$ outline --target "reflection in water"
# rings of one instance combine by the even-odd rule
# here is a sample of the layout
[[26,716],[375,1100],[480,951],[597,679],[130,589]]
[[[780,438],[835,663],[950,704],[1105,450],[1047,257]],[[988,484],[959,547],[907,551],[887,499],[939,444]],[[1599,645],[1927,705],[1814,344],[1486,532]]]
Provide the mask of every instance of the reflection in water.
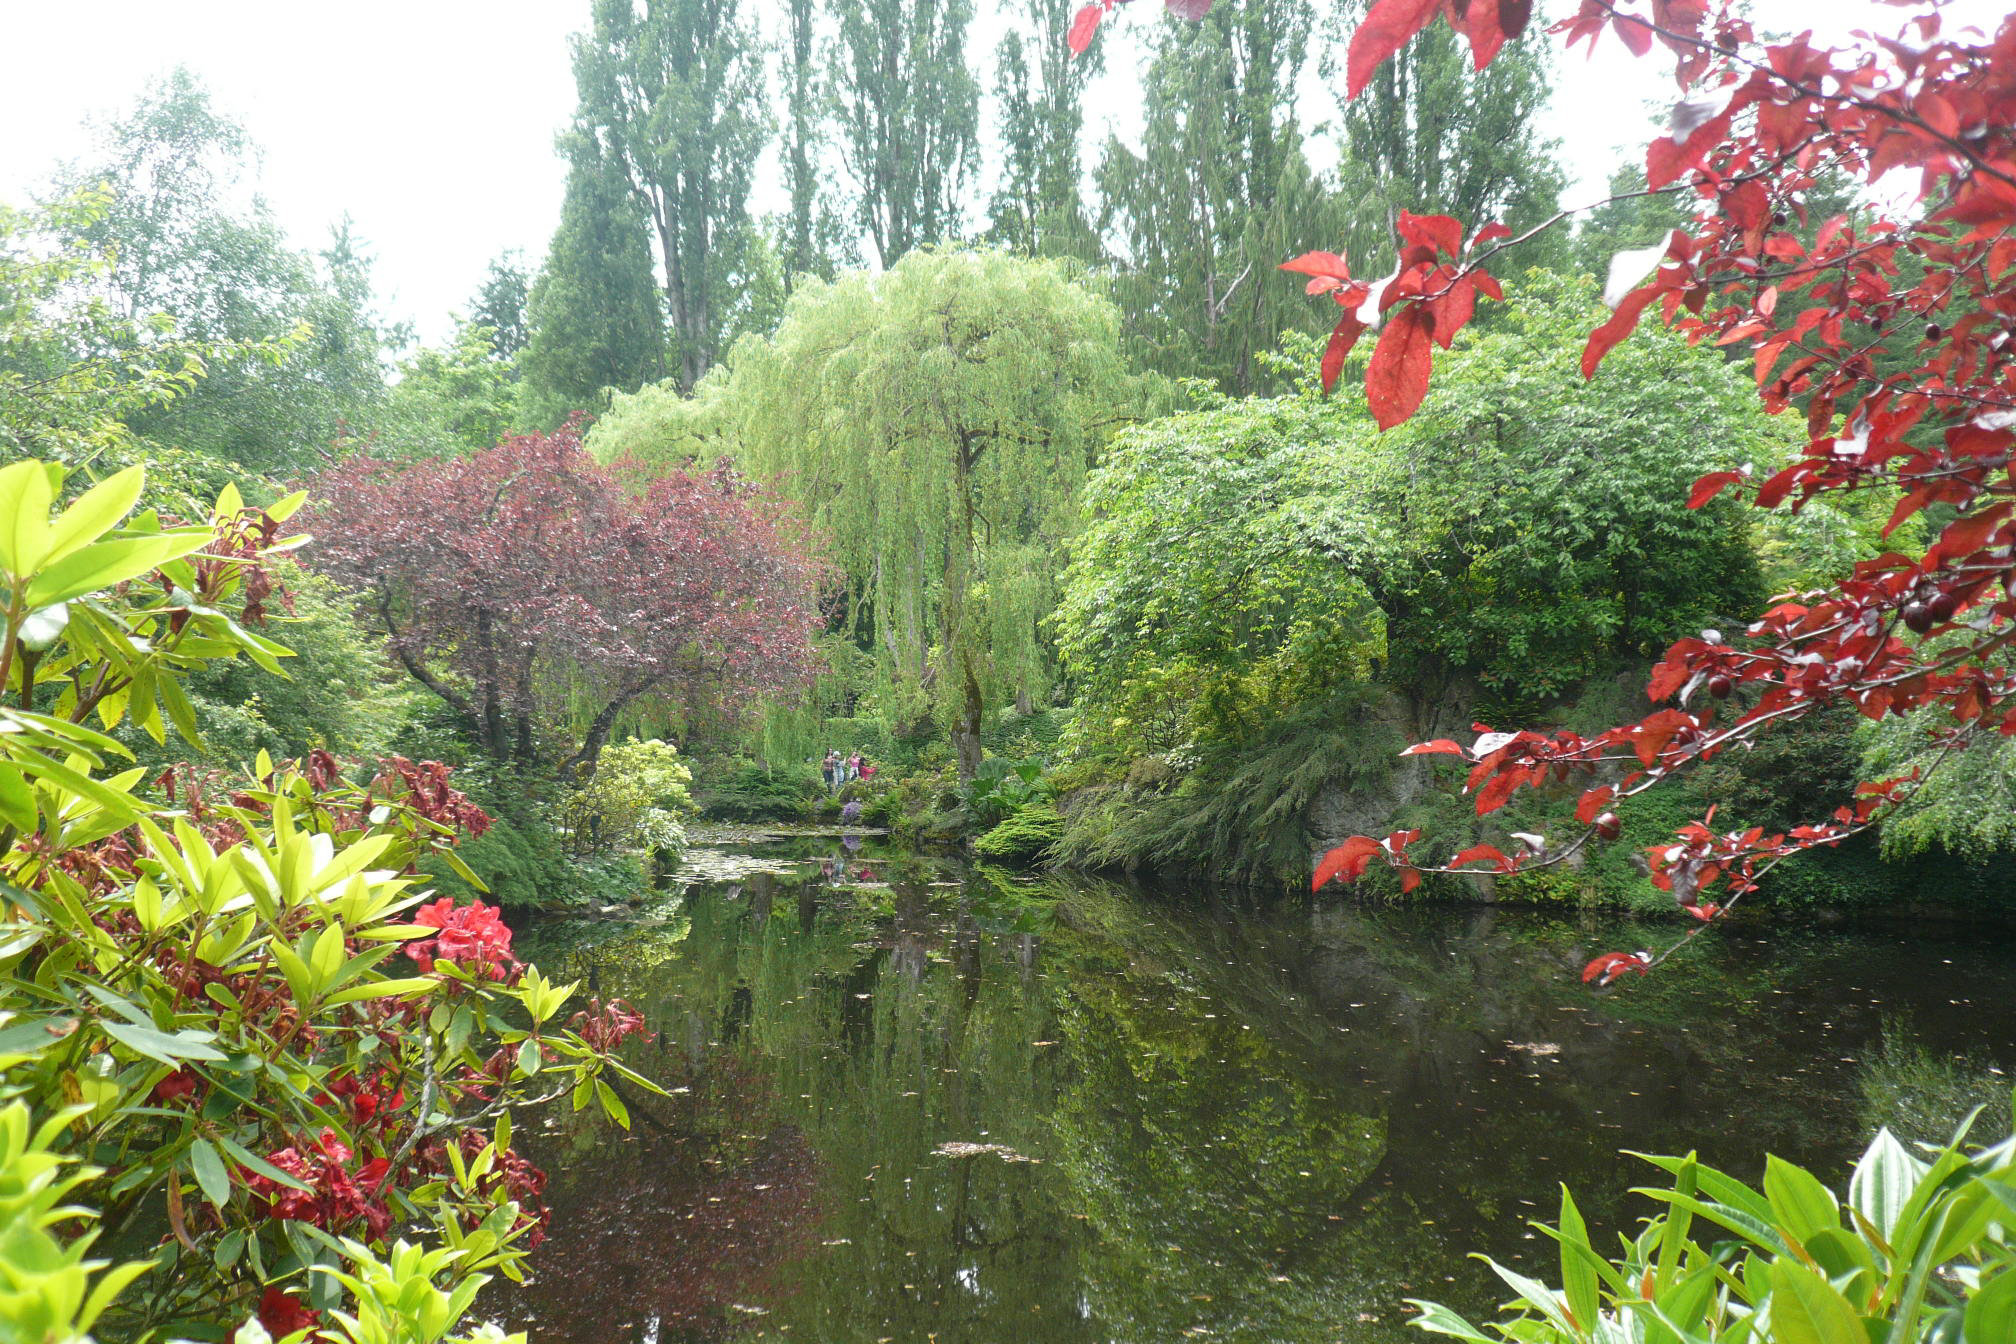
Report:
[[1832,1170],[1859,1146],[1860,1062],[1900,1013],[1927,1044],[2008,1067],[2016,1057],[2016,1024],[1979,1006],[2009,1002],[2016,966],[1993,947],[1939,934],[1726,935],[1675,973],[1604,994],[1582,988],[1574,972],[1595,949],[1653,943],[1625,920],[1494,909],[1385,909],[1329,903],[1153,898],[1089,879],[1020,882],[983,870],[955,875],[878,853],[871,873],[845,853],[807,859],[802,877],[688,891],[679,919],[657,927],[559,926],[531,932],[542,966],[633,1001],[664,1034],[638,1067],[691,1088],[672,1105],[634,1097],[635,1135],[571,1117],[545,1137],[556,1219],[530,1288],[494,1287],[488,1309],[533,1326],[546,1344],[618,1340],[1027,1341],[1400,1341],[1406,1296],[1432,1296],[1480,1313],[1500,1296],[1467,1251],[1554,1272],[1529,1219],[1551,1217],[1565,1179],[1592,1222],[1625,1231],[1644,1211],[1621,1192],[1641,1177],[1618,1147],[1687,1150],[1753,1175],[1767,1148]]

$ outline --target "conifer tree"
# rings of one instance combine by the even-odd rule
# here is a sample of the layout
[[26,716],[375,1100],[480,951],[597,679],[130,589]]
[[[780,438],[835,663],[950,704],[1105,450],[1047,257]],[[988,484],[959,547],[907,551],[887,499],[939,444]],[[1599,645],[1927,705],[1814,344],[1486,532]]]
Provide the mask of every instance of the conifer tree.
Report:
[[551,429],[574,411],[600,408],[610,388],[627,392],[664,375],[665,331],[652,267],[647,220],[621,164],[590,129],[578,127],[562,138],[570,169],[560,220],[545,264],[526,302],[531,336],[522,358],[523,417],[535,429]]
[[753,236],[749,202],[757,162],[772,133],[764,111],[763,56],[752,14],[737,0],[618,0],[594,0],[590,31],[574,41],[574,65],[583,123],[597,130],[651,223],[674,347],[674,372],[683,387],[694,386],[741,328],[747,313],[741,299]]
[[1168,374],[1216,377],[1230,392],[1249,393],[1262,383],[1253,357],[1275,346],[1284,327],[1308,323],[1295,295],[1269,282],[1272,269],[1312,238],[1332,233],[1331,202],[1305,159],[1294,109],[1296,84],[1310,56],[1311,0],[1250,0],[1238,5],[1218,5],[1201,22],[1161,25],[1143,90],[1145,121],[1141,152],[1110,140],[1098,172],[1106,228],[1123,259],[1116,295],[1127,315],[1130,343],[1141,362]]
[[887,267],[918,246],[956,239],[965,224],[961,202],[978,160],[978,86],[966,59],[966,41],[973,14],[972,0],[851,0],[838,8],[838,36],[831,67],[841,158],[857,186],[860,225],[874,245],[878,262]]
[[996,57],[995,96],[999,109],[1003,161],[999,184],[990,204],[989,237],[1025,254],[1073,255],[1089,260],[1098,254],[1098,240],[1083,206],[1079,145],[1084,116],[1082,101],[1086,85],[1098,72],[1105,48],[1097,46],[1075,58],[1059,39],[1077,8],[1071,0],[1021,0],[1010,12],[1015,25],[1003,35]]
[[490,262],[484,281],[472,304],[468,323],[489,329],[493,358],[508,362],[524,349],[529,339],[527,308],[531,279],[516,250],[505,252]]

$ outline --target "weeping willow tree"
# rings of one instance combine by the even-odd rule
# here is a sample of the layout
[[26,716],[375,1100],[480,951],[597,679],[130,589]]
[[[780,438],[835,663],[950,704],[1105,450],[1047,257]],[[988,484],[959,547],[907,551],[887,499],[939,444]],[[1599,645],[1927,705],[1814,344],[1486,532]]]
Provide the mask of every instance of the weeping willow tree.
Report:
[[1071,280],[1062,264],[1001,253],[926,249],[881,274],[854,273],[799,288],[775,336],[739,342],[725,367],[686,400],[655,388],[617,403],[590,441],[599,456],[668,463],[686,455],[731,452],[754,474],[775,474],[826,537],[846,582],[831,619],[875,666],[875,708],[894,731],[910,736],[934,719],[948,732],[967,776],[978,766],[985,710],[1014,700],[1026,706],[1048,694],[1056,669],[1042,621],[1055,604],[1064,543],[1077,529],[1079,486],[1105,439],[1140,403],[1141,391],[1120,358],[1119,314],[1109,302]]

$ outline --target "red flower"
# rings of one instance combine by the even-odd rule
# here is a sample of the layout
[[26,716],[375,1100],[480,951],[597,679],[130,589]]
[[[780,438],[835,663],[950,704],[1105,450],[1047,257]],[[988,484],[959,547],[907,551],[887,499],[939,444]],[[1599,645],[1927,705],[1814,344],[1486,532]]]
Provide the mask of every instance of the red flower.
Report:
[[500,911],[479,901],[458,908],[452,899],[445,897],[419,909],[414,916],[415,923],[441,930],[436,936],[408,943],[406,950],[423,971],[432,972],[436,958],[452,961],[497,981],[513,977],[522,967],[511,953],[512,931],[501,921]]
[[326,1230],[338,1230],[362,1220],[372,1237],[382,1237],[391,1227],[391,1216],[378,1195],[390,1163],[382,1157],[368,1161],[354,1174],[349,1168],[352,1151],[328,1128],[304,1154],[300,1147],[289,1147],[268,1155],[269,1163],[310,1188],[302,1190],[286,1186],[256,1172],[247,1172],[246,1183],[256,1193],[267,1197],[269,1216],[274,1219],[309,1222]]
[[276,1287],[268,1287],[262,1295],[257,1312],[259,1323],[277,1340],[303,1329],[315,1329],[319,1324],[319,1314],[303,1305],[290,1294]]

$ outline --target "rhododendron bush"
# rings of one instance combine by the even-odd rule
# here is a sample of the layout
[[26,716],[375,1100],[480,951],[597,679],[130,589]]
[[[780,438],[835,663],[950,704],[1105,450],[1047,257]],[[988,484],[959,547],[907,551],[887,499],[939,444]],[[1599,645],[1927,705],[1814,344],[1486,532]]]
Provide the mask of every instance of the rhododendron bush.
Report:
[[[1806,446],[1790,458],[1706,474],[1676,509],[1732,493],[1759,508],[1793,510],[1847,492],[1879,492],[1888,508],[1887,549],[1812,591],[1785,593],[1742,630],[1706,630],[1672,645],[1652,673],[1649,715],[1595,734],[1475,729],[1475,736],[1417,744],[1412,752],[1457,758],[1480,816],[1500,809],[1521,789],[1575,790],[1579,833],[1476,846],[1438,862],[1409,853],[1416,833],[1352,837],[1320,861],[1316,885],[1387,865],[1410,887],[1426,872],[1510,872],[1558,861],[1618,832],[1617,809],[1684,769],[1842,703],[1873,720],[1915,712],[1931,728],[1911,770],[1861,787],[1806,824],[1775,832],[1708,815],[1648,853],[1652,880],[1704,927],[1736,903],[1782,858],[1844,840],[1906,807],[1930,775],[2016,731],[2016,677],[2005,649],[2016,636],[2016,233],[2016,14],[1989,33],[1960,24],[1941,0],[1868,7],[1869,30],[1835,46],[1806,35],[1768,39],[1732,0],[1582,0],[1551,30],[1572,46],[1618,41],[1636,57],[1663,57],[1676,75],[1669,121],[1645,152],[1646,191],[1684,198],[1695,213],[1662,244],[1612,259],[1609,318],[1588,335],[1581,368],[1588,378],[1647,315],[1749,362],[1764,407],[1804,420]],[[1399,214],[1397,260],[1353,267],[1342,255],[1313,251],[1284,266],[1341,308],[1321,373],[1334,386],[1356,345],[1371,341],[1364,394],[1382,426],[1402,422],[1422,403],[1440,349],[1500,290],[1489,271],[1565,214],[1518,238],[1496,222]],[[1350,38],[1348,93],[1431,23],[1451,24],[1483,68],[1534,16],[1528,0],[1375,0]],[[1587,968],[1595,982],[1647,971],[1666,953],[1606,953]],[[1843,181],[1859,186],[1865,206],[1823,215]],[[1088,6],[1085,41],[1111,4]]]
[[[142,485],[136,468],[77,493],[60,468],[28,460],[0,471],[0,1156],[0,1319],[34,1325],[23,1338],[70,1340],[95,1327],[122,1337],[300,1337],[431,1341],[452,1336],[483,1278],[510,1275],[543,1234],[542,1175],[512,1148],[513,1112],[546,1099],[627,1117],[613,1080],[656,1091],[612,1053],[644,1024],[624,1004],[581,1006],[517,957],[496,909],[431,898],[418,877],[423,859],[456,864],[451,846],[488,822],[435,763],[259,760],[238,780],[183,767],[148,779],[107,731],[129,721],[158,740],[197,734],[177,679],[207,661],[244,655],[280,667],[288,652],[252,629],[274,592],[266,564],[293,543],[279,529],[300,498],[259,511],[228,491],[208,521],[182,526],[133,509]],[[129,1260],[115,1268],[87,1257],[86,1219]]]

